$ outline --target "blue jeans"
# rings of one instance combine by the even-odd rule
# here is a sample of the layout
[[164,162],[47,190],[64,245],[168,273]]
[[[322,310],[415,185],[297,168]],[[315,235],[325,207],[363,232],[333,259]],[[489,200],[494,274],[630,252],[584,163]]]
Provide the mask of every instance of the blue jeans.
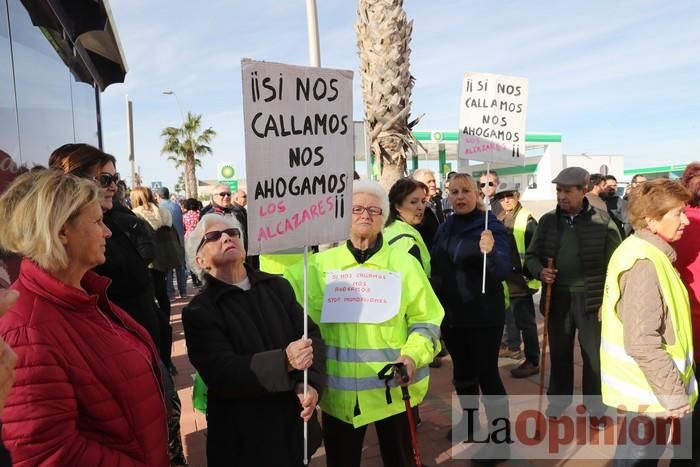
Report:
[[[181,295],[186,295],[187,289],[187,277],[186,270],[184,264],[174,269],[176,277],[178,290]],[[167,293],[171,296],[175,294],[173,283],[173,270],[169,270],[167,274]]]

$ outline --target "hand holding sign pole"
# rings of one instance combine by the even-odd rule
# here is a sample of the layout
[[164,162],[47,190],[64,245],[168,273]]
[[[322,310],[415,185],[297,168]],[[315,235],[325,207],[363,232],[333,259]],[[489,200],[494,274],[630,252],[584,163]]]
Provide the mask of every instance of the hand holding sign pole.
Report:
[[[458,164],[462,167],[468,165],[468,160],[478,160],[486,162],[486,173],[490,172],[491,164],[495,162],[511,165],[525,165],[525,128],[527,108],[528,80],[524,78],[484,73],[465,73],[463,82],[460,105],[460,129],[458,155]],[[487,252],[484,252],[483,264],[482,293],[485,293]],[[489,200],[485,200],[487,207],[485,215],[485,230],[488,229]]]

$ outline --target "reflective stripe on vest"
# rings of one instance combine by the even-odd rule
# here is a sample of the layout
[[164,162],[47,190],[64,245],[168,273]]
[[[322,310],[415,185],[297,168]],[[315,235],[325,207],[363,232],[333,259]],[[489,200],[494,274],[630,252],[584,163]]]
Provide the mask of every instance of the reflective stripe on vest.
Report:
[[400,355],[400,349],[385,348],[383,349],[364,349],[344,348],[333,346],[326,346],[326,359],[344,362],[351,362],[355,363],[364,362],[394,362]]
[[[326,382],[327,388],[345,391],[363,391],[377,389],[382,389],[386,387],[384,380],[380,380],[377,376],[360,378],[345,377],[333,375],[327,375]],[[411,384],[414,384],[429,376],[429,367],[423,367],[416,370],[415,377]],[[397,386],[396,380],[392,379],[389,384],[392,388]]]
[[[516,247],[520,257],[521,267],[525,267],[525,254],[526,252],[525,237],[528,219],[532,217],[532,213],[525,209],[521,206],[515,218],[514,224],[513,235],[516,243]],[[536,290],[541,287],[541,282],[535,279],[531,279],[527,284],[530,289]]]
[[440,327],[436,325],[429,323],[421,323],[410,326],[408,331],[409,335],[414,332],[418,333],[431,340],[435,352],[439,352],[440,348]]
[[616,312],[621,294],[619,283],[620,278],[623,273],[630,270],[638,260],[645,259],[650,261],[654,264],[661,291],[662,299],[671,320],[675,341],[672,345],[662,344],[663,349],[673,361],[688,394],[688,404],[693,407],[698,397],[698,389],[693,370],[693,357],[692,326],[687,292],[677,272],[666,255],[650,243],[635,236],[626,239],[614,253],[609,264],[601,313],[602,322],[600,356],[601,366],[601,390],[604,403],[609,406],[623,408],[630,411],[642,411],[655,413],[666,412],[637,363],[624,349],[624,327]]

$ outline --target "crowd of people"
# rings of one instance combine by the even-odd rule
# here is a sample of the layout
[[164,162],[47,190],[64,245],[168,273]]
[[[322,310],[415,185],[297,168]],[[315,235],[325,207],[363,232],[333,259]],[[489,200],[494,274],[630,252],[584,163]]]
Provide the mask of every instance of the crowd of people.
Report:
[[[489,426],[483,428],[465,417],[448,432],[449,439],[473,441],[477,432],[493,430],[495,420],[509,417],[508,382],[501,379],[499,357],[520,360],[510,375],[520,379],[538,374],[543,358],[538,337],[535,295],[547,288],[552,301],[540,300],[540,310],[548,316],[550,370],[546,416],[554,420],[564,415],[574,396],[574,349],[577,336],[583,363],[582,396],[593,429],[607,428],[609,407],[631,417],[691,419],[694,427],[693,459],[673,459],[673,465],[698,465],[698,375],[695,370],[700,354],[700,162],[689,164],[680,180],[634,178],[623,197],[618,195],[616,178],[569,166],[555,177],[557,207],[538,218],[520,202],[520,187],[491,171],[478,174],[450,173],[441,192],[433,172],[422,168],[386,190],[376,182],[354,180],[348,240],[317,253],[277,271],[264,271],[260,257],[248,255],[247,193],[216,185],[207,206],[194,199],[173,201],[167,188],[123,187],[114,157],[86,144],[67,144],[53,151],[44,167],[24,171],[0,196],[0,249],[22,256],[19,277],[0,294],[0,407],[4,448],[0,450],[0,465],[107,465],[186,466],[179,426],[181,404],[173,383],[171,299],[188,298],[182,316],[188,356],[206,388],[207,465],[302,466],[306,437],[310,456],[323,442],[328,467],[360,466],[367,426],[374,425],[384,466],[415,466],[410,427],[429,389],[431,367],[439,366],[441,356],[451,354],[454,388],[461,401],[480,400]],[[365,314],[339,321],[325,318],[324,294],[333,271],[384,272],[397,276],[394,306],[380,322]],[[652,443],[646,448],[619,446],[615,460],[622,465],[655,464],[663,447]],[[510,458],[510,445],[488,443],[475,452],[473,461],[495,463]],[[377,376],[387,364],[395,368],[395,378],[383,382]],[[190,301],[187,292],[188,271],[198,292]],[[402,388],[407,388],[413,412],[405,412]],[[306,304],[310,320],[305,338],[303,308]]]

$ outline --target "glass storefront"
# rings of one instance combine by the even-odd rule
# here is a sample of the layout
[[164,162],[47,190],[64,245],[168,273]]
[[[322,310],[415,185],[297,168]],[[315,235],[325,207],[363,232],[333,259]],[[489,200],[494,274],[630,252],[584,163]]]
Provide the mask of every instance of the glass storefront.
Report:
[[[99,146],[97,103],[98,94],[93,83],[80,82],[76,79],[69,66],[75,66],[76,58],[63,56],[70,47],[56,41],[56,35],[61,33],[34,26],[27,10],[20,0],[0,0],[0,193],[18,175],[21,166],[47,165],[49,156],[54,149],[68,142],[83,142]],[[16,276],[17,260],[0,256],[0,287],[4,286],[7,269],[11,278]]]

